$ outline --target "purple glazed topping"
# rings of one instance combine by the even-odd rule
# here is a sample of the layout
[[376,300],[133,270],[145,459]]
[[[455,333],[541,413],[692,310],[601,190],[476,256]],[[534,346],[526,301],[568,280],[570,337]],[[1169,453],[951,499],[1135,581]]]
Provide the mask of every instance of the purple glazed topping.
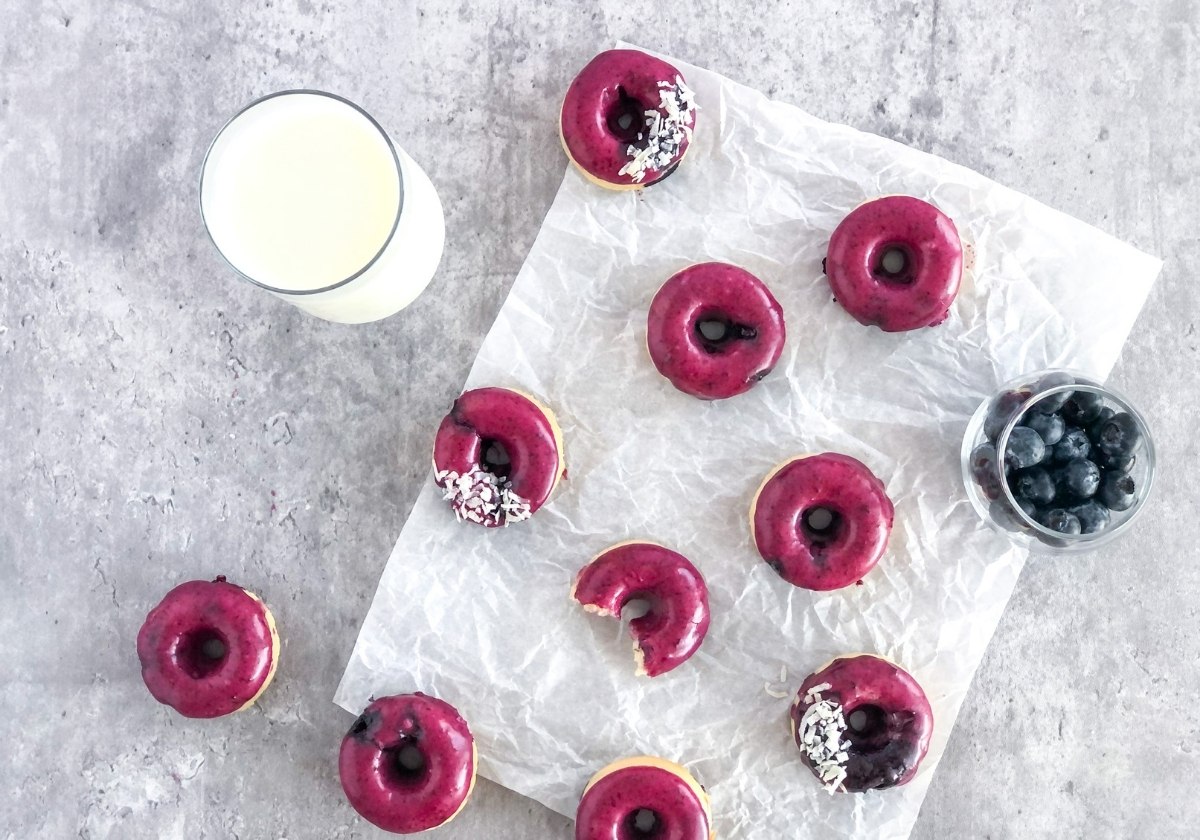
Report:
[[725,263],[711,262],[691,266],[671,277],[656,294],[647,317],[647,346],[656,368],[679,390],[702,399],[723,399],[746,392],[771,371],[781,356],[786,336],[782,307],[759,279],[743,269]]
[[236,712],[254,700],[273,675],[276,651],[269,614],[264,604],[243,589],[220,578],[214,581],[190,581],[173,588],[147,617],[137,636],[137,648],[144,682],[154,698],[191,718],[212,718]]
[[618,616],[629,600],[644,599],[649,605],[648,613],[630,621],[630,631],[641,654],[641,663],[647,675],[653,677],[667,672],[681,665],[701,646],[709,627],[710,619],[707,587],[701,573],[683,556],[662,546],[650,543],[631,543],[612,547],[583,568],[576,580],[572,595],[579,603],[607,615]]
[[475,742],[465,721],[453,707],[440,700],[418,693],[385,697],[372,702],[351,727],[342,742],[339,757],[339,774],[344,791],[352,806],[367,820],[384,830],[407,835],[430,829],[450,821],[462,808],[473,787],[475,775]]
[[803,763],[832,791],[856,792],[879,790],[905,784],[913,778],[928,749],[933,727],[932,710],[920,685],[906,671],[879,657],[862,655],[837,659],[804,680],[790,713]]
[[841,222],[832,235],[824,267],[835,298],[861,324],[878,326],[889,333],[937,325],[946,319],[960,285],[963,267],[963,247],[953,222],[933,205],[911,196],[886,196],[860,205]]

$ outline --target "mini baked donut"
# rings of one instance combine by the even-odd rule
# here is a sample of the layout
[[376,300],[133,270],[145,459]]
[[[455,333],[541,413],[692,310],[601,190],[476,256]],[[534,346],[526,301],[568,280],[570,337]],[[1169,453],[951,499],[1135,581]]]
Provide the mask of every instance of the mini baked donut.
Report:
[[435,479],[458,519],[494,528],[526,520],[544,504],[564,474],[561,433],[552,412],[530,396],[505,388],[487,387],[466,392],[457,399],[436,433],[433,457]]
[[694,95],[677,69],[664,61],[637,50],[619,49],[599,53],[576,77],[566,92],[560,116],[560,135],[564,149],[573,164],[593,183],[614,190],[638,189],[660,181],[676,169],[690,145],[696,114]]
[[384,697],[373,701],[354,723],[342,740],[339,756],[339,775],[345,795],[356,811],[375,826],[398,834],[412,834],[439,827],[453,819],[463,809],[474,787],[477,768],[477,754],[473,737],[465,721],[453,706],[437,699],[417,693]]
[[143,680],[155,699],[189,718],[214,718],[252,706],[271,681],[278,665],[279,641],[272,614],[257,596],[219,576],[213,581],[191,581],[176,586],[150,611],[137,636],[137,647]]
[[656,294],[649,309],[647,332],[648,351],[658,371],[682,392],[707,400],[728,398],[747,391],[772,371],[781,356],[786,336],[782,307],[760,279],[738,267],[716,261],[688,267],[669,278]]
[[915,679],[903,669],[880,657],[865,654],[836,659],[805,679],[790,710],[791,729],[804,763],[829,791],[860,792],[885,789],[910,782],[928,750],[934,721],[927,697]]
[[890,333],[940,324],[948,317],[950,307],[960,287],[963,268],[963,246],[954,223],[936,207],[915,197],[898,195],[878,198],[858,206],[838,225],[831,238],[824,268],[836,300],[861,324],[877,326]]
[[797,587],[819,591],[834,590],[857,582],[876,565],[886,546],[894,520],[894,509],[881,481],[859,460],[843,454],[827,453],[796,458],[776,468],[762,483],[751,506],[750,521],[753,540],[761,556],[780,576]]
[[623,608],[632,600],[645,600],[649,611],[629,622],[638,674],[654,677],[678,667],[698,649],[706,636],[710,623],[707,586],[702,575],[686,557],[660,545],[646,542],[630,542],[616,545],[599,555],[578,573],[570,595],[588,611],[602,616],[619,617]]
[[618,761],[599,771],[586,786],[577,811],[575,840],[709,840],[716,835],[712,830],[711,804],[707,792],[684,767],[661,758],[639,757]]

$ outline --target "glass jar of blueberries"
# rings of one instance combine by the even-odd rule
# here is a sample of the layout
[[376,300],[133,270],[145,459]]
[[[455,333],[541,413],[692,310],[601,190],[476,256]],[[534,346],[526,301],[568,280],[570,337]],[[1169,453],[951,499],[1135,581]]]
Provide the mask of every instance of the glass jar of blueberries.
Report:
[[974,507],[985,521],[1019,542],[1056,553],[1086,551],[1110,541],[1128,529],[1149,497],[1155,471],[1154,446],[1144,418],[1121,394],[1084,375],[1054,369],[1019,377],[979,407],[970,421],[962,448],[962,465],[965,487]]

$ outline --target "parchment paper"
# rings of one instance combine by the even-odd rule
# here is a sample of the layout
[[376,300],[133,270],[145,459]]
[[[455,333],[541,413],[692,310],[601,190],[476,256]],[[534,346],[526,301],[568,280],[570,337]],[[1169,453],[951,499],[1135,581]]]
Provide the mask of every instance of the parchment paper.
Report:
[[[421,689],[457,705],[478,737],[481,774],[571,817],[589,775],[613,759],[646,752],[686,763],[713,795],[717,835],[723,838],[907,838],[971,680],[1026,557],[978,521],[960,486],[959,446],[969,415],[1000,382],[1026,371],[1063,365],[1106,378],[1161,266],[1158,260],[962,167],[885,139],[823,121],[707,71],[668,58],[683,71],[701,106],[694,145],[676,174],[643,194],[605,192],[569,170],[526,262],[472,369],[466,387],[501,385],[527,390],[555,409],[564,431],[569,479],[530,522],[495,531],[458,523],[429,480],[396,543],[335,700],[356,714],[372,696]],[[932,746],[917,778],[904,788],[861,796],[827,794],[802,765],[786,724],[789,700],[805,675],[838,654],[875,651],[905,666],[924,685],[937,719]],[[887,555],[859,586],[821,595],[789,587],[757,557],[746,522],[752,496],[767,470],[794,454],[832,450],[859,457],[883,479],[897,511]],[[975,270],[944,325],[898,336],[858,325],[832,299],[820,266],[832,229],[859,202],[888,193],[909,193],[937,203],[976,247]],[[762,278],[784,306],[789,341],[778,369],[748,394],[720,403],[703,403],[676,391],[654,370],[645,347],[646,311],[665,278],[694,261],[732,261]],[[660,679],[636,678],[626,625],[587,614],[567,598],[574,573],[606,546],[628,538],[657,540],[686,554],[708,578],[713,616],[709,637],[693,660]]]

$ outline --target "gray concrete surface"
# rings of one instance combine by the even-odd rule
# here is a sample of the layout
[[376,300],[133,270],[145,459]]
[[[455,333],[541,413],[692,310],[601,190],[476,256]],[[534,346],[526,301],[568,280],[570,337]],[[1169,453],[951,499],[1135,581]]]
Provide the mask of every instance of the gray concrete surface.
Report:
[[[553,120],[567,81],[595,50],[621,37],[673,52],[831,119],[900,139],[979,170],[1166,258],[1166,268],[1114,377],[1153,420],[1163,463],[1155,506],[1128,540],[1088,557],[1032,563],[981,668],[914,837],[1195,837],[1197,825],[1200,564],[1196,560],[1200,288],[1190,275],[1200,260],[1196,202],[1200,180],[1200,6],[1190,0],[941,0],[818,0],[765,5],[736,0],[671,5],[639,0],[585,4],[479,2],[84,0],[0,0],[0,630],[5,659],[0,688],[0,838],[340,838],[376,836],[341,799],[334,751],[349,718],[329,701],[389,550],[427,470],[428,433],[459,385],[532,240],[564,169]],[[368,106],[432,175],[447,209],[449,247],[438,278],[411,310],[377,325],[350,329],[317,321],[231,278],[206,241],[196,210],[196,174],[207,140],[230,112],[259,93],[303,84],[338,91]],[[287,639],[278,681],[255,710],[221,722],[187,722],[151,702],[140,681],[132,642],[147,609],[176,581],[222,573],[255,587],[274,607]],[[469,809],[438,838],[568,838],[569,822],[485,782]]]

